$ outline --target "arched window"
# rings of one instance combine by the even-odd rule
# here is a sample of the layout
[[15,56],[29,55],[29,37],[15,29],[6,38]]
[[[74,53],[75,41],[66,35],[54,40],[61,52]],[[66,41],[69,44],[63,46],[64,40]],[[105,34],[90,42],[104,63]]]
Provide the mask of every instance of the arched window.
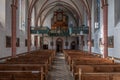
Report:
[[31,21],[31,26],[34,27],[35,27],[35,9],[33,8]]
[[25,31],[25,21],[26,23],[25,19],[26,9],[26,0],[19,0],[19,29],[23,31]]
[[6,10],[5,6],[6,0],[0,0],[0,12],[1,10],[0,15],[0,27],[5,27],[5,14]]
[[120,21],[120,4],[119,6],[120,0],[115,0],[115,5],[114,3],[115,7],[114,11],[115,9],[115,27]]
[[94,21],[95,24],[95,28],[94,26],[95,31],[99,29],[100,27],[100,0],[95,0],[95,1],[94,5],[95,3],[94,8],[94,19],[95,23]]
[[[35,9],[33,7],[31,18],[31,27],[35,27]],[[31,35],[31,39],[32,47],[36,46],[36,44],[37,44],[35,35]]]

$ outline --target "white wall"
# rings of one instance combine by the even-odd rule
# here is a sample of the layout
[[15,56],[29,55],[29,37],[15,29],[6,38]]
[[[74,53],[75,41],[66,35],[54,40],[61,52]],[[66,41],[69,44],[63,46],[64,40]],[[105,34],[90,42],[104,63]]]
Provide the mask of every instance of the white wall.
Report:
[[[17,37],[18,38],[20,39],[20,46],[16,48],[16,53],[18,54],[22,53],[27,52],[27,47],[25,45],[25,39],[27,39],[27,18],[26,20],[27,17],[26,15],[27,11],[27,7],[28,9],[27,4],[26,2],[28,1],[24,0],[22,2],[22,6],[20,7],[24,8],[23,7],[25,8],[23,10],[22,8],[21,19],[21,23],[19,23],[20,18],[19,20],[20,16],[19,18],[20,13],[19,15],[20,11],[19,13],[20,9],[19,11],[20,8],[17,9],[17,27],[16,25],[17,29],[17,33],[16,31]],[[24,26],[23,24],[24,21]]]
[[99,46],[99,39],[102,38],[103,38],[103,17],[102,19],[103,15],[103,10],[102,12],[103,9],[101,7],[100,12],[100,17],[101,15],[100,20],[100,27],[96,32],[94,28],[95,27],[95,23],[94,19],[95,15],[94,13],[95,7],[94,9],[95,5],[94,7],[95,3],[94,5],[94,0],[92,2],[92,10],[91,14],[92,18],[92,39],[94,39],[94,46],[92,48],[92,52],[102,54],[103,52],[103,47],[101,46]]
[[[120,34],[120,20],[117,25],[115,25],[115,17],[116,15],[115,15],[116,12],[115,11],[114,9],[115,9],[115,6],[114,3],[116,3],[113,0],[109,0],[109,4],[111,4],[111,6],[109,6],[109,10],[108,13],[111,13],[108,15],[110,17],[108,19],[109,22],[108,23],[109,23],[109,32],[108,32],[109,34],[108,34],[110,36],[112,35],[114,36],[114,48],[109,48],[109,56],[114,56],[114,57],[117,57],[120,58],[120,53],[119,53],[120,52],[120,37],[119,37],[119,34]],[[119,11],[117,11],[118,13]],[[119,19],[120,19],[118,16]],[[118,10],[120,10],[118,9]],[[111,10],[113,10],[111,11]],[[119,4],[119,3],[118,3]],[[120,6],[119,6],[120,7]],[[120,15],[120,14],[119,14]]]
[[1,0],[0,3],[0,12],[1,10],[0,15],[0,57],[4,57],[12,55],[11,54],[11,48],[6,48],[6,35],[11,36],[11,20],[10,22],[11,18],[11,7],[10,2],[11,4],[11,0]]
[[[1,0],[0,3],[0,9],[1,11],[0,16],[0,20],[3,20],[1,21],[0,22],[0,59],[2,57],[11,56],[12,52],[11,54],[11,46],[10,48],[6,48],[6,36],[11,36],[11,6],[12,0]],[[16,30],[17,36],[17,38],[21,39],[20,40],[20,47],[17,47],[16,50],[17,54],[27,52],[27,47],[25,47],[25,39],[27,39],[27,35],[26,31],[21,31],[19,28],[19,10],[17,7],[17,19],[16,17],[17,21],[17,26],[16,24],[17,28]],[[25,24],[25,27],[27,27],[27,24]],[[27,16],[26,17],[27,19]]]
[[[120,50],[119,48],[120,44],[120,39],[119,35],[120,31],[120,21],[115,27],[115,11],[114,13],[115,9],[114,11],[115,7],[114,8],[115,4],[114,6],[114,0],[108,0],[108,38],[110,36],[114,36],[114,48],[108,48],[108,55],[111,56],[118,57],[119,59],[120,55],[120,52],[119,54]],[[101,15],[100,20],[100,29],[94,33],[94,19],[92,18],[92,35],[92,39],[94,39],[94,47],[92,47],[92,52],[99,53],[99,54],[103,54],[103,46],[99,47],[99,38],[103,38],[103,34],[104,36],[103,31],[103,10],[101,7],[100,13],[100,17]],[[93,17],[94,17],[94,13],[93,12],[94,12],[94,8],[92,8],[92,16]],[[94,7],[94,6],[95,5],[91,6]]]
[[6,3],[5,5],[6,0],[1,0],[0,5],[0,12],[1,10],[0,15],[0,25],[1,27],[5,27],[5,13],[6,11],[5,10],[6,6],[5,8]]
[[[115,36],[114,33],[115,31],[116,33],[115,29],[115,25],[114,12],[114,0],[108,0],[108,5],[109,3],[108,10],[108,36]],[[114,55],[115,57],[116,54],[115,47],[113,48],[109,48],[108,51],[108,55],[113,56]],[[119,43],[114,44],[117,45]],[[114,38],[117,39],[117,38],[118,37]],[[110,13],[110,14],[109,15],[109,13]],[[118,53],[118,52],[117,51],[117,53]]]
[[120,32],[120,21],[116,26],[114,30],[114,50],[112,50],[112,54],[109,50],[109,55],[112,56],[119,57],[120,59],[120,36],[119,38],[120,34],[119,36]]
[[50,28],[51,30],[51,19],[53,16],[53,14],[49,14],[46,18],[44,22],[43,26],[46,26]]

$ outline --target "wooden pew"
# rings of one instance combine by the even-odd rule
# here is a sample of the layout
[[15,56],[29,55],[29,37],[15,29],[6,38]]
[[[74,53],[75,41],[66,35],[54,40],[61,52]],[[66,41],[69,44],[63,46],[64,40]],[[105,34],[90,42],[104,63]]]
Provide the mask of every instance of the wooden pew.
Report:
[[84,57],[95,58],[93,57],[101,58],[99,56],[91,54],[86,54],[88,53],[81,51],[83,52],[68,52],[64,51],[66,60],[68,64],[71,64],[73,58],[74,59],[81,59],[79,58]]
[[12,80],[44,80],[43,77],[43,73],[42,75],[41,71],[0,71],[0,80],[7,80],[5,79],[9,80],[7,79]]
[[[68,50],[70,51],[64,51],[66,60],[72,69],[73,75],[75,76],[75,80],[120,80],[120,74],[118,74],[120,71],[120,64],[116,63],[115,64],[113,60],[112,60],[100,58],[100,56],[91,54],[86,54],[86,51],[85,53],[82,51],[83,52],[79,51],[72,51]],[[111,76],[113,77],[110,77]]]
[[[1,63],[0,66],[0,71],[5,73],[5,72],[9,73],[14,72],[13,75],[14,79],[11,80],[36,80],[36,79],[29,78],[29,79],[26,78],[26,79],[14,77],[15,75],[16,77],[17,72],[21,72],[20,74],[21,76],[23,72],[28,71],[37,71],[41,72],[42,76],[40,77],[43,78],[38,80],[45,80],[45,79],[47,75],[49,67],[50,68],[52,61],[53,60],[55,55],[55,51],[49,50],[43,51],[44,50],[40,51],[35,51],[29,54],[27,54],[21,55],[15,58],[11,58],[7,60],[6,61],[5,63]],[[0,80],[3,80],[6,78],[2,78],[2,79],[0,77]]]
[[78,77],[78,76],[83,73],[114,73],[112,72],[117,73],[119,73],[120,71],[120,65],[118,64],[115,64],[111,65],[80,65],[74,66],[74,68],[73,72],[75,76],[76,80],[80,79]]
[[115,73],[111,72],[113,73],[83,73],[80,75],[78,76],[80,76],[79,79],[80,80],[120,80],[120,73]]
[[30,70],[37,71],[35,70],[42,71],[44,73],[44,77],[46,77],[48,72],[48,70],[45,64],[31,64],[33,65],[29,64],[0,64],[0,70],[3,71],[1,70],[8,71],[13,71],[17,70],[18,71],[23,71]]
[[[112,64],[115,62],[113,60],[105,59],[101,58],[98,56],[90,54],[83,53],[83,51],[81,52],[72,52],[66,53],[64,50],[66,57],[67,55],[66,59],[67,58],[66,60],[69,66],[70,66],[70,70],[72,70],[72,66],[77,63],[78,64],[104,64],[102,63],[107,64]],[[73,65],[73,63],[74,63],[74,64]]]

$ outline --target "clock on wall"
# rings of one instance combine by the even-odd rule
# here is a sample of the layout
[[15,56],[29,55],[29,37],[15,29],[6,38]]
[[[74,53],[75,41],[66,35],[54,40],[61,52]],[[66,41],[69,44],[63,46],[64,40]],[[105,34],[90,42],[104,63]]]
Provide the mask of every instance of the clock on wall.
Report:
[[60,21],[62,20],[62,13],[58,13],[57,16],[57,20]]

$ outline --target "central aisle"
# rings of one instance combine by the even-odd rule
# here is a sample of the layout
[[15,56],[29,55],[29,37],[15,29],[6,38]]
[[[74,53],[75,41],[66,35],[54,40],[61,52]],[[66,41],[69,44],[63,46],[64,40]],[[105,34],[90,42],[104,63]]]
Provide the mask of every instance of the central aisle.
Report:
[[74,80],[65,62],[65,58],[63,53],[57,53],[54,61],[53,62],[52,69],[49,71],[48,76],[48,80]]

